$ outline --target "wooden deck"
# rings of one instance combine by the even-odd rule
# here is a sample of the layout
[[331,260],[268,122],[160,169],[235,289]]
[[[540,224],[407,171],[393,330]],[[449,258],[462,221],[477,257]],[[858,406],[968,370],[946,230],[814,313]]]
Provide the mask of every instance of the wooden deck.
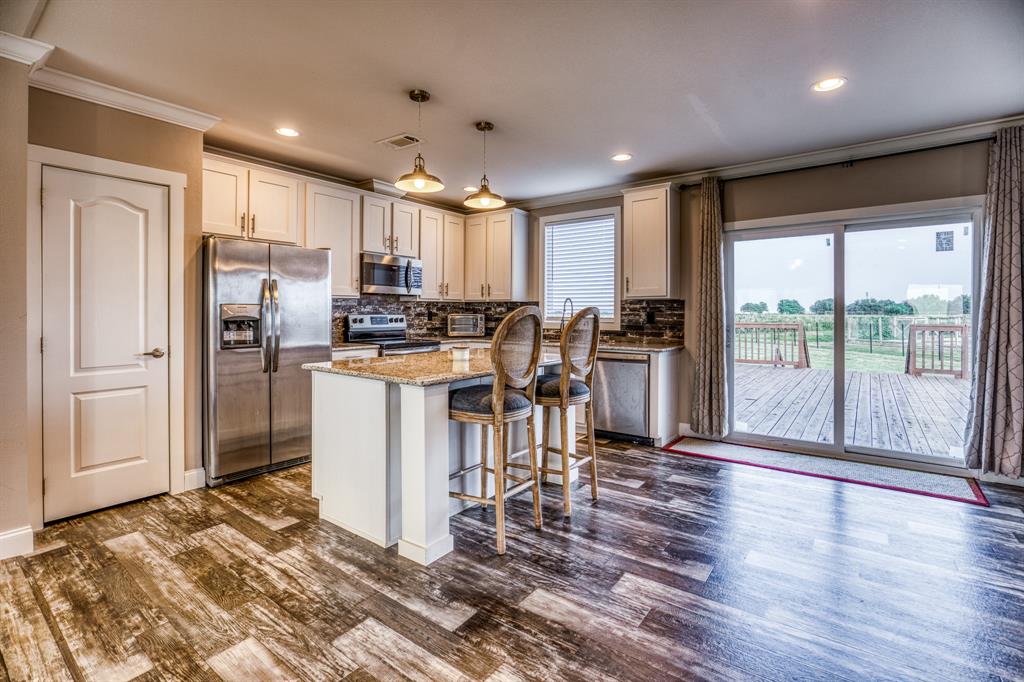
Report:
[[[911,376],[907,374],[851,371],[846,373],[845,438],[848,445],[957,459],[963,459],[963,432],[969,405],[970,381],[946,376]],[[736,364],[735,401],[737,431],[829,444],[832,440],[834,408],[832,372],[827,369],[804,369]]]

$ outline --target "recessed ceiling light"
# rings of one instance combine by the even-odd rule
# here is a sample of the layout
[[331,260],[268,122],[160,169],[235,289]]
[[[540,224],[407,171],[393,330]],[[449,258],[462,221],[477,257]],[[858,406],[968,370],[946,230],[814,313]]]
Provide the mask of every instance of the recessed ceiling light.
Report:
[[817,92],[826,92],[838,89],[844,86],[847,81],[845,77],[839,76],[827,78],[813,84],[812,89]]
[[296,137],[300,135],[299,131],[292,128],[284,127],[280,127],[275,129],[276,133],[282,136],[289,137]]
[[632,154],[626,153],[619,153],[612,156],[610,160],[617,161],[627,161],[632,159]]
[[463,191],[470,192],[476,192],[479,188],[475,186],[467,186],[463,188]]

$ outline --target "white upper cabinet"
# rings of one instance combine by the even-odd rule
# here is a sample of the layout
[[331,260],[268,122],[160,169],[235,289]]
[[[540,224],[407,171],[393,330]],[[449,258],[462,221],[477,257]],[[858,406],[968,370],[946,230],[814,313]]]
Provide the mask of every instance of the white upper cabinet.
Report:
[[203,159],[203,232],[238,237],[246,237],[248,230],[248,168],[212,159]]
[[444,295],[443,273],[444,265],[444,215],[439,212],[426,209],[421,209],[420,214],[420,259],[423,263],[422,280],[422,292],[420,298],[424,300],[441,300]]
[[[443,272],[442,276],[443,298],[449,300],[462,300],[464,296],[465,246],[465,223],[464,218],[446,214],[444,218],[443,235]],[[421,213],[421,253],[423,250],[423,221]]]
[[360,231],[360,194],[339,188],[307,182],[305,211],[306,241],[307,247],[327,249],[331,250],[332,296],[359,297]]
[[249,176],[250,238],[294,244],[298,242],[299,211],[298,206],[299,182],[295,179],[284,175],[253,169]]
[[528,239],[527,214],[519,208],[469,216],[465,221],[465,300],[520,301],[527,299]]
[[384,198],[363,195],[363,204],[362,226],[362,247],[364,251],[382,254],[391,254],[391,201]]
[[669,183],[654,186],[624,190],[623,215],[623,297],[629,299],[660,298],[678,298],[681,294],[681,278],[680,229],[678,208],[679,198]]
[[472,215],[465,218],[465,250],[464,283],[465,289],[464,296],[465,300],[486,300],[487,270],[487,240],[486,217],[482,215]]
[[395,255],[419,258],[419,218],[420,210],[416,205],[397,202],[392,202],[392,235],[391,252]]
[[300,181],[292,176],[211,158],[203,158],[203,232],[228,236],[296,244],[300,242]]

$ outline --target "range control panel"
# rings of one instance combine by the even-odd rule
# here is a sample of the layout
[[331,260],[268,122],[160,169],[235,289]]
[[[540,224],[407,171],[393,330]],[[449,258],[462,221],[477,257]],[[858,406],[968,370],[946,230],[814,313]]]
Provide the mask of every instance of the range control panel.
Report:
[[355,314],[348,317],[349,330],[372,330],[395,329],[406,329],[406,319],[404,315],[375,314]]
[[256,304],[222,304],[220,308],[221,329],[220,334],[220,345],[221,349],[236,348],[252,348],[260,346],[261,332],[260,305]]

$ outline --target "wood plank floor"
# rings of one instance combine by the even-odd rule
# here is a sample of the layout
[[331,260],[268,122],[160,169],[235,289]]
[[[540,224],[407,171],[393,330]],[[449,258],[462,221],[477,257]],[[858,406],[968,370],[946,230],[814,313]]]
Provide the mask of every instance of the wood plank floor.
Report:
[[[846,398],[844,408],[846,443],[851,445],[962,460],[963,448],[962,435],[969,407],[970,382],[948,376],[928,375],[913,377],[906,374],[852,371],[846,373]],[[834,400],[832,370],[783,368],[739,363],[735,366],[736,418],[738,430],[783,438],[824,443],[832,441]]]
[[986,485],[990,509],[619,445],[600,448],[601,500],[592,504],[587,489],[576,489],[574,519],[563,522],[558,488],[545,487],[544,530],[534,531],[528,494],[510,505],[508,555],[493,554],[493,512],[471,509],[451,520],[457,550],[429,568],[420,567],[317,519],[306,465],[223,487],[157,497],[56,524],[37,535],[37,554],[0,562],[0,680],[372,680],[666,679],[763,680],[991,680],[1024,678],[1024,491]]

